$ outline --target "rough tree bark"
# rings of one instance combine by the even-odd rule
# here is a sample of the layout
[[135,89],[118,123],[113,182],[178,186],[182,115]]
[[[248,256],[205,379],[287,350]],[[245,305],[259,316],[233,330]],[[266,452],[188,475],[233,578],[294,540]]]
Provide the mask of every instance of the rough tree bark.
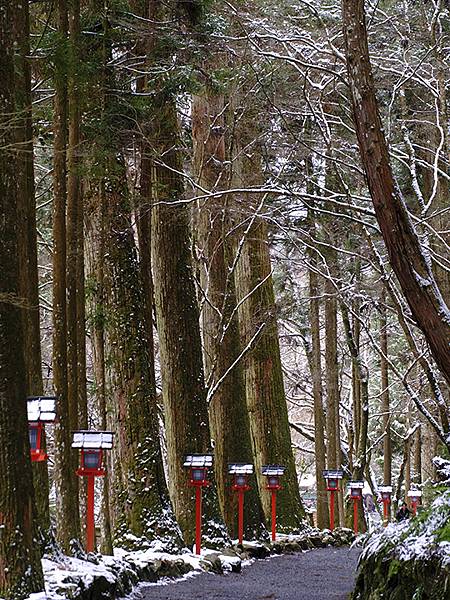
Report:
[[58,0],[57,11],[59,42],[56,53],[54,119],[53,201],[53,357],[52,362],[54,390],[57,396],[57,409],[58,419],[55,429],[55,474],[56,496],[56,531],[57,539],[66,553],[70,551],[70,541],[79,537],[79,520],[78,497],[73,466],[73,457],[71,447],[71,427],[67,389],[67,329],[66,306],[66,220],[65,216],[67,191],[66,180],[67,114],[67,65],[65,60],[68,28],[68,14],[65,0]]
[[[193,491],[187,487],[187,474],[182,465],[184,456],[193,452],[204,453],[211,450],[211,443],[202,358],[199,319],[190,248],[189,218],[186,206],[178,201],[185,199],[183,180],[179,173],[183,171],[179,147],[177,111],[172,96],[161,91],[155,99],[152,141],[157,155],[164,157],[164,164],[157,167],[155,183],[153,187],[155,193],[152,217],[152,254],[155,298],[160,355],[168,455],[168,480],[176,516],[182,530],[186,543],[191,544],[195,536],[195,514],[193,510]],[[225,528],[220,515],[219,505],[215,490],[211,487],[205,491],[205,537],[213,541],[227,539]]]
[[[16,170],[19,242],[18,246],[20,295],[24,300],[24,306],[22,311],[24,340],[24,355],[27,378],[27,395],[42,395],[43,389],[41,357],[39,299],[37,253],[36,214],[34,179],[31,81],[29,31],[29,5],[25,1],[14,13],[14,32],[18,50],[15,62],[15,90],[17,114],[16,119],[16,133],[17,151]],[[32,465],[37,510],[40,531],[44,541],[50,527],[48,466],[46,460]]]
[[[323,471],[326,467],[325,427],[326,423],[323,402],[322,370],[321,363],[320,316],[320,302],[319,298],[320,290],[317,255],[315,249],[308,247],[309,312],[311,327],[311,342],[307,352],[312,381],[314,404],[314,435],[315,469],[317,497],[317,525],[320,529],[329,527],[329,512],[326,482],[323,476]],[[311,238],[315,239],[315,216],[313,211],[309,211],[310,232]]]
[[[359,419],[359,434],[355,444],[355,459],[353,463],[352,474],[352,480],[361,481],[364,479],[367,457],[366,453],[367,449],[369,414],[369,403],[368,384],[369,372],[367,367],[362,361],[359,347],[356,343],[347,305],[342,301],[340,304],[342,319],[348,347],[355,374],[355,380],[360,388],[360,398],[361,402]],[[364,511],[362,502],[358,502],[358,509],[359,531],[366,531],[366,525]],[[346,517],[347,524],[351,527],[352,523],[352,507],[353,501],[349,500],[347,504]]]
[[450,385],[450,354],[448,350],[450,339],[450,314],[436,283],[431,264],[416,233],[400,191],[395,182],[389,159],[389,154],[378,107],[370,61],[364,6],[364,0],[342,0],[343,27],[347,64],[354,119],[361,157],[377,219],[388,251],[390,263],[397,277],[415,320],[423,332],[436,363]]
[[[327,398],[326,409],[327,451],[327,459],[328,469],[342,469],[340,445],[340,414],[339,407],[340,403],[337,336],[337,293],[331,278],[336,275],[336,263],[337,257],[334,250],[329,250],[327,259],[329,274],[325,281],[324,289],[325,293],[324,307],[325,321],[325,367]],[[334,494],[335,504],[335,515],[339,515],[340,523],[343,516],[339,501],[342,495]]]
[[[282,531],[291,531],[303,526],[304,511],[300,497],[290,432],[281,361],[271,261],[269,250],[267,223],[258,214],[258,204],[261,199],[248,193],[236,198],[233,210],[238,228],[235,233],[238,256],[235,278],[237,297],[239,304],[239,324],[243,348],[251,347],[246,356],[244,367],[247,405],[255,466],[261,498],[266,519],[270,522],[271,498],[266,489],[266,479],[261,473],[261,465],[275,463],[286,465],[286,473],[283,479],[283,490],[277,496],[277,523]],[[234,175],[237,187],[244,188],[259,186],[263,178],[261,156],[256,140],[258,139],[256,115],[245,114],[240,120],[233,139],[234,154],[231,158],[235,166]]]
[[386,289],[384,285],[380,305],[380,351],[381,349],[380,362],[381,392],[381,405],[383,424],[383,431],[384,435],[383,442],[383,481],[384,485],[392,485],[392,455],[391,432],[391,420],[388,364],[387,360],[388,354],[388,332],[387,321],[386,298]]
[[24,360],[24,342],[22,330],[18,251],[18,216],[15,155],[14,151],[15,133],[13,123],[15,112],[14,51],[14,38],[11,34],[14,22],[14,12],[21,10],[19,3],[1,0],[0,5],[0,248],[0,436],[1,441],[0,449],[0,596],[9,600],[24,600],[30,593],[43,591],[44,586],[39,547],[35,542],[35,511],[26,406],[27,376]]
[[122,544],[130,542],[129,532],[135,536],[132,546],[146,544],[155,539],[171,544],[179,542],[179,532],[174,520],[165,482],[160,443],[154,374],[152,370],[151,349],[147,334],[145,300],[131,221],[131,199],[126,189],[125,164],[117,162],[107,170],[115,173],[115,180],[110,179],[105,183],[109,190],[106,201],[105,227],[107,232],[105,243],[106,355],[112,401],[110,427],[116,430],[116,449],[114,453],[113,487],[115,514],[115,536]]
[[[84,193],[86,204],[85,216],[86,222],[86,238],[85,242],[86,254],[87,282],[87,310],[88,326],[92,343],[94,383],[96,404],[99,416],[99,425],[101,430],[107,430],[107,400],[105,354],[105,312],[106,308],[104,276],[105,270],[104,260],[105,254],[105,207],[106,197],[104,181],[96,182],[93,177],[89,178],[90,184],[85,186]],[[101,537],[101,550],[103,554],[113,554],[110,511],[110,485],[111,461],[108,453],[107,460],[107,471],[102,480],[102,493],[100,523]]]
[[[79,233],[79,207],[81,200],[80,161],[80,121],[81,117],[80,96],[78,87],[79,65],[80,8],[79,0],[71,0],[68,13],[69,35],[69,55],[67,85],[67,107],[68,127],[67,164],[66,251],[66,308],[67,330],[67,394],[69,413],[70,427],[72,431],[79,429],[79,407],[78,403],[79,389],[78,375],[79,371],[79,364],[78,347],[80,342],[85,340],[78,340],[79,320],[78,309],[80,289],[78,283],[79,249],[80,244]],[[82,489],[84,478],[80,481],[78,477],[73,477],[73,491],[78,496],[80,488]],[[72,452],[72,473],[76,471],[78,460],[78,452]],[[77,517],[81,527],[79,511]],[[76,508],[80,511],[79,501]]]
[[[230,271],[233,257],[231,241],[227,238],[231,225],[227,200],[222,197],[218,200],[210,199],[199,201],[195,215],[197,256],[199,262],[202,309],[201,313],[204,359],[208,390],[214,389],[218,385],[209,402],[209,412],[211,432],[214,440],[215,470],[220,506],[226,524],[231,535],[237,538],[237,495],[232,489],[227,463],[234,462],[253,463],[242,360],[232,368],[241,353],[235,290],[233,275]],[[206,82],[203,95],[194,96],[192,115],[192,128],[194,147],[194,171],[199,185],[211,191],[225,188],[228,173],[225,167],[225,107],[224,96],[215,92],[212,86]],[[245,539],[260,537],[264,526],[264,516],[257,486],[252,484],[251,490],[246,493],[244,524]],[[204,71],[210,73],[214,65],[209,62]]]

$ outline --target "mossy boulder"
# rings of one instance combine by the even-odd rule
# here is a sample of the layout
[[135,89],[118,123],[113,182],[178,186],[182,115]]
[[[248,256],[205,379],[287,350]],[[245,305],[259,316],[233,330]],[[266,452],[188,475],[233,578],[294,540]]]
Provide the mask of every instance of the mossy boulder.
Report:
[[365,541],[352,600],[450,600],[450,489],[438,496],[427,510],[408,522],[400,524],[391,524],[382,531],[367,537]]

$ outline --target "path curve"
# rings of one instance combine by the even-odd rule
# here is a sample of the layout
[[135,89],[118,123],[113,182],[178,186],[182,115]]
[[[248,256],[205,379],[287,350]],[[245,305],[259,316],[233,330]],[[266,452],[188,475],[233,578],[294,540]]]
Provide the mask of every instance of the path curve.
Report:
[[274,556],[264,560],[258,560],[243,569],[241,573],[227,573],[223,575],[214,575],[210,573],[201,573],[185,580],[163,584],[143,584],[132,596],[134,600],[346,600],[354,585],[355,573],[360,550],[343,547],[318,549],[296,554]]

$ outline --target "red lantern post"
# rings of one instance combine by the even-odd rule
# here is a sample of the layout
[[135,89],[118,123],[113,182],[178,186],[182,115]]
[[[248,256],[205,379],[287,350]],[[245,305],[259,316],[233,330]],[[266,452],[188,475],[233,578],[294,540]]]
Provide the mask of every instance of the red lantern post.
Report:
[[267,483],[266,487],[271,493],[272,524],[272,542],[276,542],[276,496],[277,492],[281,489],[279,478],[283,475],[285,471],[285,467],[281,465],[267,465],[262,467],[262,474],[267,477]]
[[104,460],[104,456],[103,451],[111,449],[113,442],[113,433],[104,431],[78,431],[73,433],[73,437],[72,448],[80,448],[80,466],[75,473],[81,477],[87,477],[86,530],[86,552],[93,552],[95,544],[95,519],[94,510],[95,488],[95,477],[105,475]]
[[213,456],[208,454],[209,455],[192,454],[186,456],[183,466],[190,469],[190,476],[189,485],[195,488],[196,492],[196,554],[201,554],[201,539],[202,517],[202,488],[209,486],[210,482],[207,480],[208,468],[212,467],[213,460]]
[[229,473],[234,476],[232,489],[238,493],[238,540],[239,544],[243,544],[244,516],[244,493],[250,489],[248,482],[248,476],[253,473],[253,465],[241,463],[229,464]]
[[56,397],[52,396],[34,396],[27,398],[27,408],[29,429],[30,451],[32,462],[41,462],[47,460],[48,456],[44,449],[44,436],[45,434],[44,423],[54,423],[56,419]]
[[409,490],[408,493],[408,498],[410,499],[412,508],[413,510],[413,515],[416,516],[417,511],[417,507],[420,502],[422,494],[423,493],[419,490],[415,489],[413,490]]
[[330,529],[333,530],[334,528],[334,494],[339,491],[339,481],[343,476],[343,470],[324,470],[323,473],[324,478],[327,480],[327,489],[330,493]]
[[388,525],[389,517],[389,507],[391,500],[392,490],[392,486],[388,485],[383,486],[379,486],[378,490],[381,494],[383,505],[383,514],[384,526]]
[[360,481],[349,481],[350,496],[353,501],[353,515],[354,533],[357,534],[358,532],[358,503],[362,498],[362,490],[364,486],[364,482]]

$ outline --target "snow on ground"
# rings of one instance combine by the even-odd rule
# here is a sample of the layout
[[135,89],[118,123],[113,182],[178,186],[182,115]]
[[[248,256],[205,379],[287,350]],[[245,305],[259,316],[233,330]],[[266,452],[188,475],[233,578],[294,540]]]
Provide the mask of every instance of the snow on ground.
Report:
[[[42,562],[44,573],[46,591],[29,596],[28,600],[66,600],[76,595],[77,590],[88,589],[96,578],[104,577],[106,581],[114,585],[120,578],[122,572],[132,570],[143,569],[149,565],[154,565],[162,561],[169,563],[182,563],[191,570],[176,579],[180,581],[193,576],[199,572],[207,570],[205,562],[209,555],[216,553],[224,571],[230,571],[241,563],[241,559],[236,556],[223,555],[210,549],[202,549],[200,556],[188,551],[178,554],[173,554],[151,550],[130,551],[122,548],[116,548],[113,556],[93,554],[87,556],[87,560],[83,560],[60,555],[56,558],[44,558]],[[162,577],[155,585],[163,585],[174,581],[169,577]],[[129,598],[134,598],[135,587]],[[145,585],[149,585],[148,581]]]

